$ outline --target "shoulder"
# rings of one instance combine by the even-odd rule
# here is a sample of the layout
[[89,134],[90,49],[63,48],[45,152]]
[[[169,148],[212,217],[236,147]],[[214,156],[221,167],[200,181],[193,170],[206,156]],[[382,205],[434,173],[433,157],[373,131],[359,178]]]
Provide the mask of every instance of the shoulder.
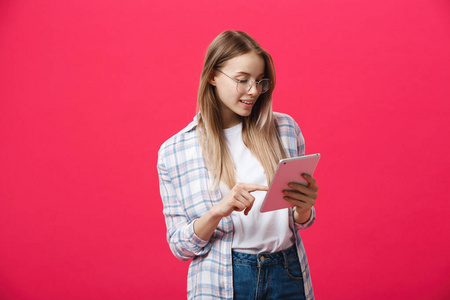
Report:
[[158,152],[159,159],[163,159],[168,156],[174,155],[178,153],[183,152],[192,147],[196,147],[198,141],[197,136],[196,127],[197,129],[197,121],[195,117],[194,120],[190,123],[184,128],[180,131],[171,137],[162,144]]
[[284,146],[287,153],[290,157],[298,156],[304,154],[304,139],[301,131],[298,125],[294,119],[290,116],[286,114],[278,113],[274,112],[273,116],[275,125],[281,141]]
[[290,133],[300,134],[301,132],[299,127],[295,120],[289,115],[283,113],[275,112],[274,111],[273,116],[274,121],[277,129],[280,134],[287,133],[292,132]]
[[281,122],[295,122],[293,118],[289,115],[284,113],[278,112],[273,112],[274,121],[275,120]]

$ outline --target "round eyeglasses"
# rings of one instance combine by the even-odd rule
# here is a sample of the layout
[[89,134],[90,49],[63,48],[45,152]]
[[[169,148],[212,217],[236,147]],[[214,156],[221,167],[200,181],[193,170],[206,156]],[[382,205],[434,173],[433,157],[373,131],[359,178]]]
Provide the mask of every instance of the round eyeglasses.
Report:
[[247,93],[252,88],[255,83],[256,87],[256,88],[260,94],[267,92],[270,88],[271,81],[267,78],[258,81],[254,81],[250,79],[238,80],[240,79],[235,79],[226,74],[220,70],[215,68],[213,69],[223,74],[237,83],[236,88],[237,92],[242,93]]

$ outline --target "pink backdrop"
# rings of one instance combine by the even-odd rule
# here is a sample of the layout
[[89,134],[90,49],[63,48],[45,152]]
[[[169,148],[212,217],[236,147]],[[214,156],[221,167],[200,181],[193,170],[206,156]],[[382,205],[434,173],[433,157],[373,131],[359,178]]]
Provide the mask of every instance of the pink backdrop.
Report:
[[187,264],[174,258],[167,245],[156,169],[157,151],[162,142],[186,125],[195,113],[197,88],[204,54],[210,41],[224,29],[241,29],[253,35],[274,57],[279,83],[274,95],[274,110],[291,114],[302,128],[307,144],[306,153],[320,152],[322,156],[316,175],[321,188],[317,206],[318,218],[315,225],[303,233],[311,268],[316,299],[450,299],[449,183],[450,159],[448,151],[450,104],[450,4],[447,0],[253,1],[90,1],[2,0],[0,7],[0,299],[185,299]]

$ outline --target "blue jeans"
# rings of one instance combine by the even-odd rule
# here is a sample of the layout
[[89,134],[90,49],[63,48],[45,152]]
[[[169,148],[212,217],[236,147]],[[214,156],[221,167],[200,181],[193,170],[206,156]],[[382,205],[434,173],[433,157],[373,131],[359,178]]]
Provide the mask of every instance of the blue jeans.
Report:
[[233,276],[234,298],[238,300],[245,299],[305,299],[305,295],[302,274],[297,253],[296,247],[293,246],[285,250],[274,253],[265,253],[254,255],[241,253],[233,251]]

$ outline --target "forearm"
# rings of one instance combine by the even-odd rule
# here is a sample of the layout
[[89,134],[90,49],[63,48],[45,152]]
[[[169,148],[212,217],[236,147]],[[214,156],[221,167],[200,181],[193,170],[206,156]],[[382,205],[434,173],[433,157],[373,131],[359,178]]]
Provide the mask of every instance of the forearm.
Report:
[[207,241],[205,240],[209,240],[212,235],[213,234],[222,218],[223,217],[219,215],[214,212],[214,208],[213,208],[196,220],[193,225],[195,234],[201,239]]

